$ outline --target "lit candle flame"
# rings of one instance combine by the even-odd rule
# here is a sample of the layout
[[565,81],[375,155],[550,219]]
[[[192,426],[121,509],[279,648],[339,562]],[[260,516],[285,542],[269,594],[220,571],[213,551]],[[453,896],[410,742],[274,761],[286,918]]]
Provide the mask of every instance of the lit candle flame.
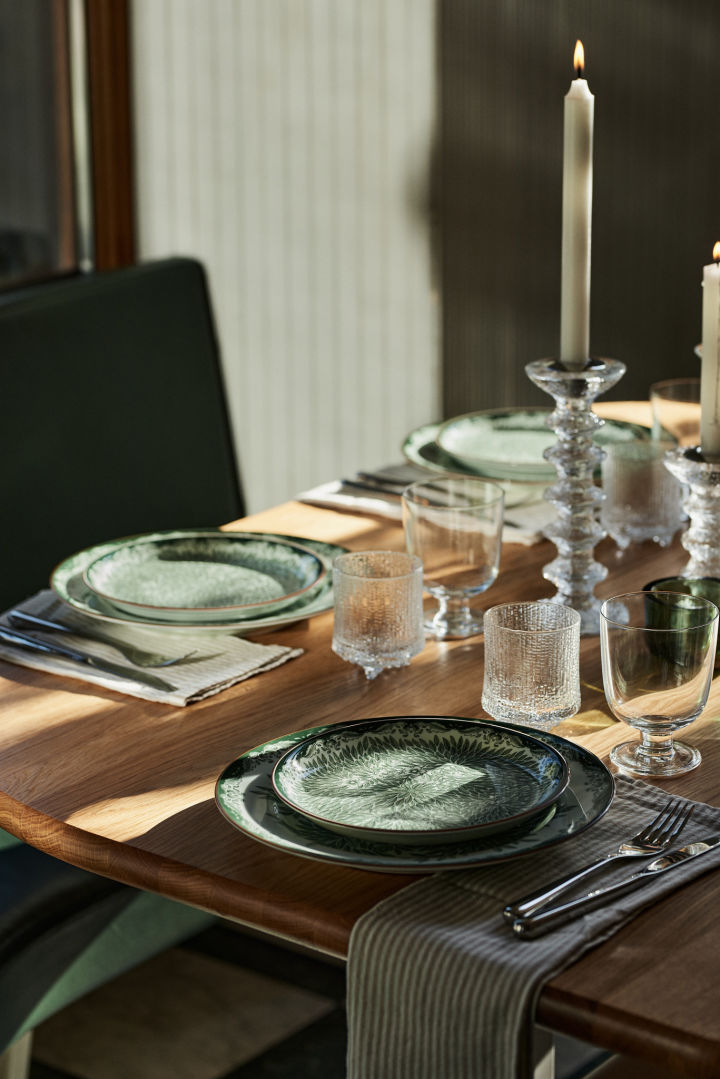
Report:
[[716,262],[720,262],[720,240],[714,244],[713,251],[713,258]]
[[584,78],[584,67],[585,63],[584,54],[584,49],[581,41],[577,39],[574,52],[573,63],[576,77],[580,78]]

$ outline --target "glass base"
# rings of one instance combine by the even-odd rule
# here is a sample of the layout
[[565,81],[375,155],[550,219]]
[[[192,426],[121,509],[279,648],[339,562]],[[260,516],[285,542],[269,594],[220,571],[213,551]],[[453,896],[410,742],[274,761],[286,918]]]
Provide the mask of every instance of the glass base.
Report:
[[681,741],[672,740],[669,750],[660,752],[656,749],[651,754],[639,741],[631,741],[617,745],[610,751],[610,759],[620,771],[628,774],[660,778],[680,775],[695,769],[701,762],[701,754],[697,749]]
[[361,666],[368,680],[374,680],[383,670],[408,666],[415,655],[419,654],[424,644],[424,640],[418,643],[416,647],[393,654],[369,654],[364,650],[346,642],[333,640],[332,651],[345,661]]
[[625,550],[632,544],[650,541],[657,543],[660,547],[666,547],[671,544],[680,525],[662,530],[658,528],[652,529],[642,526],[634,527],[622,524],[618,525],[611,522],[604,521],[607,532],[621,550]]
[[549,731],[563,721],[573,717],[579,711],[580,701],[570,703],[551,712],[546,712],[541,715],[524,710],[511,701],[504,701],[483,692],[482,701],[483,710],[498,721],[515,725],[529,726],[540,730]]

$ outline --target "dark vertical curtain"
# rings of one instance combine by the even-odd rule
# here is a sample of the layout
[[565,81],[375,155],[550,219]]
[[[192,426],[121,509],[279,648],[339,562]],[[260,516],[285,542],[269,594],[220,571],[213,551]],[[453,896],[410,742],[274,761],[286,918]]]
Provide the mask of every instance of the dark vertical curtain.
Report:
[[563,99],[572,78],[572,51],[577,37],[585,44],[588,83],[595,96],[595,129],[591,327],[591,353],[623,360],[629,368],[611,398],[646,398],[649,383],[660,378],[699,374],[699,362],[693,351],[701,336],[701,271],[720,235],[720,140],[718,132],[720,4],[712,0],[438,0],[438,34],[440,113],[434,199],[443,300],[444,415],[503,405],[551,403],[526,378],[523,366],[532,359],[557,354],[559,331]]

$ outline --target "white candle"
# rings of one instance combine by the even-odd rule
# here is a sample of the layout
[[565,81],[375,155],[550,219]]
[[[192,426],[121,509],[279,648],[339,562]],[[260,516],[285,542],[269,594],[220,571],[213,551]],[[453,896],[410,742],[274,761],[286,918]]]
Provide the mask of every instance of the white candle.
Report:
[[707,460],[720,460],[720,296],[720,242],[715,244],[713,251],[714,263],[704,266],[703,277],[701,398],[701,452]]
[[561,312],[560,360],[567,369],[582,369],[589,356],[589,333],[592,185],[592,153],[594,110],[594,98],[584,77],[584,54],[582,44],[578,41],[575,48],[574,63],[576,75],[564,100],[564,140],[563,185]]

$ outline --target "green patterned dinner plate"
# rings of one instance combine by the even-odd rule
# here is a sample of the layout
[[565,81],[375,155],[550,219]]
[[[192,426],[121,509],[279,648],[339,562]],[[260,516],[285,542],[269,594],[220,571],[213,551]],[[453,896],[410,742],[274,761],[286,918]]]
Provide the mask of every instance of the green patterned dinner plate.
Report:
[[507,830],[545,811],[558,799],[568,783],[568,767],[561,753],[534,737],[487,722],[417,717],[400,717],[343,724],[298,743],[278,761],[271,777],[277,795],[296,811],[341,834],[379,841],[428,844],[467,839]]
[[[428,424],[414,430],[405,439],[401,450],[408,461],[437,472],[453,472],[522,483],[549,483],[556,478],[556,469],[542,458],[544,449],[554,444],[557,436],[545,423],[552,409],[521,409],[495,410],[467,414],[442,423]],[[598,444],[605,445],[612,442],[651,438],[651,430],[638,424],[607,419],[594,437]]]
[[153,534],[117,543],[111,551],[91,561],[83,573],[85,584],[107,605],[123,613],[170,622],[213,622],[258,615],[269,615],[318,590],[327,571],[325,563],[314,551],[290,541],[228,532],[187,531],[169,536]]
[[[569,783],[558,799],[537,822],[533,819],[511,830],[490,836],[440,844],[416,844],[378,842],[341,835],[296,812],[277,797],[272,785],[272,771],[279,759],[299,741],[332,729],[331,724],[288,734],[247,751],[226,767],[216,783],[216,802],[220,811],[232,825],[248,836],[277,850],[322,862],[381,872],[412,873],[462,869],[509,859],[568,840],[586,829],[602,817],[611,805],[614,794],[614,780],[605,765],[588,750],[557,735],[516,727],[506,729],[523,730],[560,752],[569,765]],[[455,723],[456,717],[414,717],[418,719],[433,718]]]
[[[84,573],[91,563],[114,550],[118,541],[111,541],[92,546],[70,556],[58,565],[51,575],[51,585],[56,594],[77,611],[105,623],[123,626],[161,627],[169,632],[183,632],[203,630],[244,635],[268,629],[276,629],[331,609],[333,602],[331,561],[338,555],[347,551],[345,547],[312,539],[267,532],[236,532],[230,534],[293,542],[309,549],[319,556],[325,565],[326,573],[318,591],[294,601],[278,612],[268,615],[236,617],[207,622],[198,621],[169,623],[159,619],[115,611],[105,605],[85,582]],[[229,534],[215,529],[204,530],[209,535],[219,536]],[[155,534],[159,536],[171,537],[182,533],[170,531]]]
[[[522,481],[541,479],[553,480],[557,474],[554,466],[545,461],[543,453],[556,442],[556,435],[547,423],[552,409],[509,408],[475,412],[455,417],[441,424],[436,436],[437,443],[442,450],[464,466],[471,467],[489,477],[516,478]],[[651,431],[636,424],[606,419],[594,438],[600,445],[636,439],[648,439]]]

